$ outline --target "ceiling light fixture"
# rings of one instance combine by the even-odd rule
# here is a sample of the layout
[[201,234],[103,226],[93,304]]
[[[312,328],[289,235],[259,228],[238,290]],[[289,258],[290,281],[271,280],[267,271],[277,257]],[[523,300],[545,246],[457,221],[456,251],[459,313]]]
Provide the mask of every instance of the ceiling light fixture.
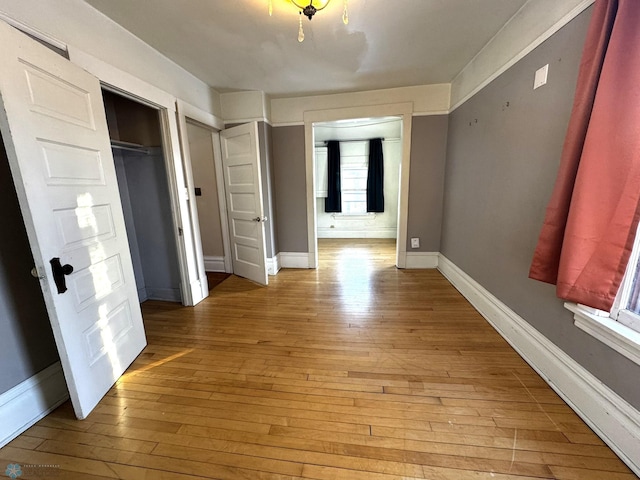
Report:
[[[308,5],[300,4],[300,0],[288,0],[300,10],[298,37],[299,42],[304,42],[304,33],[302,21],[302,15],[306,16],[310,21],[316,13],[326,8],[332,0],[303,0],[309,2]],[[349,21],[348,10],[348,0],[343,0],[343,12],[342,19],[344,24],[347,25]],[[271,17],[273,13],[273,0],[268,0],[268,12]]]

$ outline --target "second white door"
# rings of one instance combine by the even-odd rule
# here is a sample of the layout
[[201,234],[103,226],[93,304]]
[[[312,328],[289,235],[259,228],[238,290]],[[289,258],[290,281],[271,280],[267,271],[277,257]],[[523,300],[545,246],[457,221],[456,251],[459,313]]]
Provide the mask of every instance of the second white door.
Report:
[[267,286],[268,280],[266,264],[265,232],[264,223],[267,219],[264,215],[261,178],[257,122],[250,123],[227,129],[221,132],[222,162],[227,205],[233,269],[234,274]]

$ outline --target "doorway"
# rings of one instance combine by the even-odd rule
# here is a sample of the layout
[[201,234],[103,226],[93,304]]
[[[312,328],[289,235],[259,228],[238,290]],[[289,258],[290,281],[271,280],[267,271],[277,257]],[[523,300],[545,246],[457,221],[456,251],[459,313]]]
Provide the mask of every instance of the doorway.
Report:
[[159,111],[109,91],[103,90],[103,96],[121,200],[139,299],[141,303],[147,300],[160,300],[184,303],[180,287],[180,271],[177,248],[173,228],[169,188],[165,157],[162,146],[162,134]]
[[[391,249],[395,252],[398,227],[399,210],[398,206],[400,179],[400,167],[402,160],[402,118],[395,116],[384,116],[313,123],[315,166],[316,216],[315,216],[318,250],[318,259],[320,268],[330,257],[332,251],[339,247],[340,252],[349,247],[355,253],[359,246],[367,251],[375,246],[387,250]],[[367,184],[370,139],[381,139],[382,151],[384,199],[382,211],[374,212],[367,212]],[[341,212],[324,212],[328,194],[328,183],[327,143],[330,139],[339,141],[340,158]],[[395,264],[394,259],[384,255],[390,265]]]
[[228,233],[223,226],[226,221],[226,203],[224,199],[224,189],[219,186],[223,184],[219,176],[223,173],[216,170],[214,145],[219,141],[217,131],[190,118],[185,118],[185,124],[188,152],[194,183],[195,194],[205,268],[206,272],[225,273],[232,273],[231,264],[228,252]]
[[[3,207],[3,229],[5,233],[0,236],[0,363],[3,367],[0,373],[0,394],[6,392],[28,378],[57,361],[59,357],[39,281],[29,273],[34,262],[3,141],[0,136],[0,201]],[[3,436],[0,434],[0,445]]]

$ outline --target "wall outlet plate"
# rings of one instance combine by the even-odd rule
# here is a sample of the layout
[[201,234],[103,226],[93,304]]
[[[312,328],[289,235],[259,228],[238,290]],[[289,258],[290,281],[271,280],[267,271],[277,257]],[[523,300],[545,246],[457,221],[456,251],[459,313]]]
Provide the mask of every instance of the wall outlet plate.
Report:
[[534,85],[534,90],[546,84],[547,83],[549,64],[547,64],[539,69],[535,72]]
[[419,248],[420,246],[420,241],[419,237],[414,237],[412,238],[411,239],[411,248]]

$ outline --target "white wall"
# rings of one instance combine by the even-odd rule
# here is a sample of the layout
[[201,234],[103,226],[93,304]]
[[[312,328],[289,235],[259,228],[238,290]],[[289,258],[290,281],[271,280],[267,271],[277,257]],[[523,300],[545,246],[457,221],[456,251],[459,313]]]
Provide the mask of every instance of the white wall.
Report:
[[[355,216],[324,212],[324,197],[317,197],[317,231],[318,238],[396,238],[397,234],[399,178],[399,168],[401,160],[401,143],[399,139],[392,139],[383,141],[385,211],[381,213],[372,213]],[[340,144],[341,154],[341,164],[367,164],[369,149],[367,140],[356,142],[345,142]],[[315,150],[326,157],[326,147],[317,147]],[[317,162],[317,165],[323,165],[326,169],[326,162]],[[316,172],[316,178],[320,177],[321,172]]]
[[96,58],[183,100],[217,116],[221,114],[219,94],[203,82],[164,56],[82,0],[0,0],[0,16],[10,17],[67,45],[71,61],[78,55],[85,52]]

